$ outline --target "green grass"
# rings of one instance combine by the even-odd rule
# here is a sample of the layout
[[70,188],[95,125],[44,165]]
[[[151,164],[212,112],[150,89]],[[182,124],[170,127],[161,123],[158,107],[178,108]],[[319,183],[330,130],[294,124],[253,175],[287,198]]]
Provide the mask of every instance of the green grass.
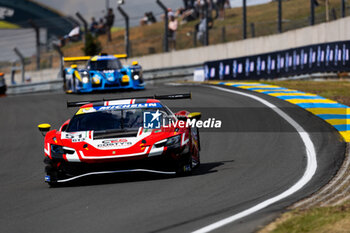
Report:
[[15,29],[20,27],[16,25],[5,21],[0,21],[0,29]]
[[123,28],[119,27],[112,27],[111,30],[112,34],[114,32],[119,32],[117,31],[125,30]]
[[275,233],[322,233],[331,232],[335,233],[342,232],[350,232],[350,206],[348,202],[340,206],[315,208],[305,211],[295,210],[286,214],[282,215],[281,219],[285,219],[276,224],[273,230],[268,232]]

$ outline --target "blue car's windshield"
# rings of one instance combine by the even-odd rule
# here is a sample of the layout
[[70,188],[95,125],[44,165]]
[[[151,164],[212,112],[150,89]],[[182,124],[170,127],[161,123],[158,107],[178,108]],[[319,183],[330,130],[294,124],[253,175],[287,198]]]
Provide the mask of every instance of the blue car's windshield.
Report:
[[111,60],[107,60],[89,61],[89,62],[87,66],[88,69],[93,70],[97,70],[101,71],[102,70],[117,70],[122,68],[122,66],[121,62],[117,59],[113,59]]

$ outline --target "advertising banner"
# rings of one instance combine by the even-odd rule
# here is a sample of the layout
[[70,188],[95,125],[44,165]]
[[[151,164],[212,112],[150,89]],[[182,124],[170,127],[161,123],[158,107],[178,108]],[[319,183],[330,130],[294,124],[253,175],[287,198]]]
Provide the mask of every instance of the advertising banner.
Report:
[[204,62],[205,80],[248,80],[271,79],[305,74],[329,72],[346,72],[350,71],[350,63],[349,59],[350,41],[343,41],[339,42],[336,42],[312,45],[274,52],[251,56],[212,61]]

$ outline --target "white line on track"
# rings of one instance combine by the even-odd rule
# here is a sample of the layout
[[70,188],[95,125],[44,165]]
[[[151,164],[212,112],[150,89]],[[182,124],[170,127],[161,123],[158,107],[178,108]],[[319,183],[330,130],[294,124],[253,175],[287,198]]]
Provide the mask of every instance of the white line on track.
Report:
[[131,169],[127,170],[122,170],[108,171],[104,171],[87,173],[69,178],[61,180],[56,181],[60,183],[64,182],[68,182],[82,177],[93,175],[105,174],[120,173],[138,172],[146,172],[160,174],[173,175],[177,173],[175,172],[169,172],[153,170],[143,169]]
[[313,143],[308,133],[294,120],[284,112],[276,106],[265,100],[257,96],[229,89],[214,86],[209,87],[222,91],[240,95],[248,97],[253,99],[265,105],[270,108],[287,121],[291,125],[295,128],[302,140],[306,148],[307,163],[305,171],[301,179],[288,189],[280,194],[276,196],[266,200],[241,212],[221,220],[199,229],[192,233],[204,233],[212,231],[245,217],[263,209],[293,194],[298,191],[302,188],[311,180],[315,173],[317,168],[317,161],[315,148]]

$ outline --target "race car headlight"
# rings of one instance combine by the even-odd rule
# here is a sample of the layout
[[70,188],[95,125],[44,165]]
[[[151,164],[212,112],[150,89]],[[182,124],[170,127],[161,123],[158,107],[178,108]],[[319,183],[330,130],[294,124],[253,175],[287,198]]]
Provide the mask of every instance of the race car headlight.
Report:
[[167,139],[166,144],[165,142],[165,146],[167,146],[167,147],[180,144],[181,137],[182,136],[178,135]]
[[51,152],[54,154],[64,154],[64,151],[62,146],[58,145],[56,145],[52,144],[51,147]]
[[139,74],[138,76],[137,74],[133,76],[134,80],[138,80],[139,78]]
[[169,147],[176,147],[180,146],[181,136],[182,135],[179,135],[172,137],[159,141],[154,144],[155,147],[158,148],[166,146]]
[[83,77],[82,80],[83,83],[88,83],[89,82],[89,78],[87,77]]

